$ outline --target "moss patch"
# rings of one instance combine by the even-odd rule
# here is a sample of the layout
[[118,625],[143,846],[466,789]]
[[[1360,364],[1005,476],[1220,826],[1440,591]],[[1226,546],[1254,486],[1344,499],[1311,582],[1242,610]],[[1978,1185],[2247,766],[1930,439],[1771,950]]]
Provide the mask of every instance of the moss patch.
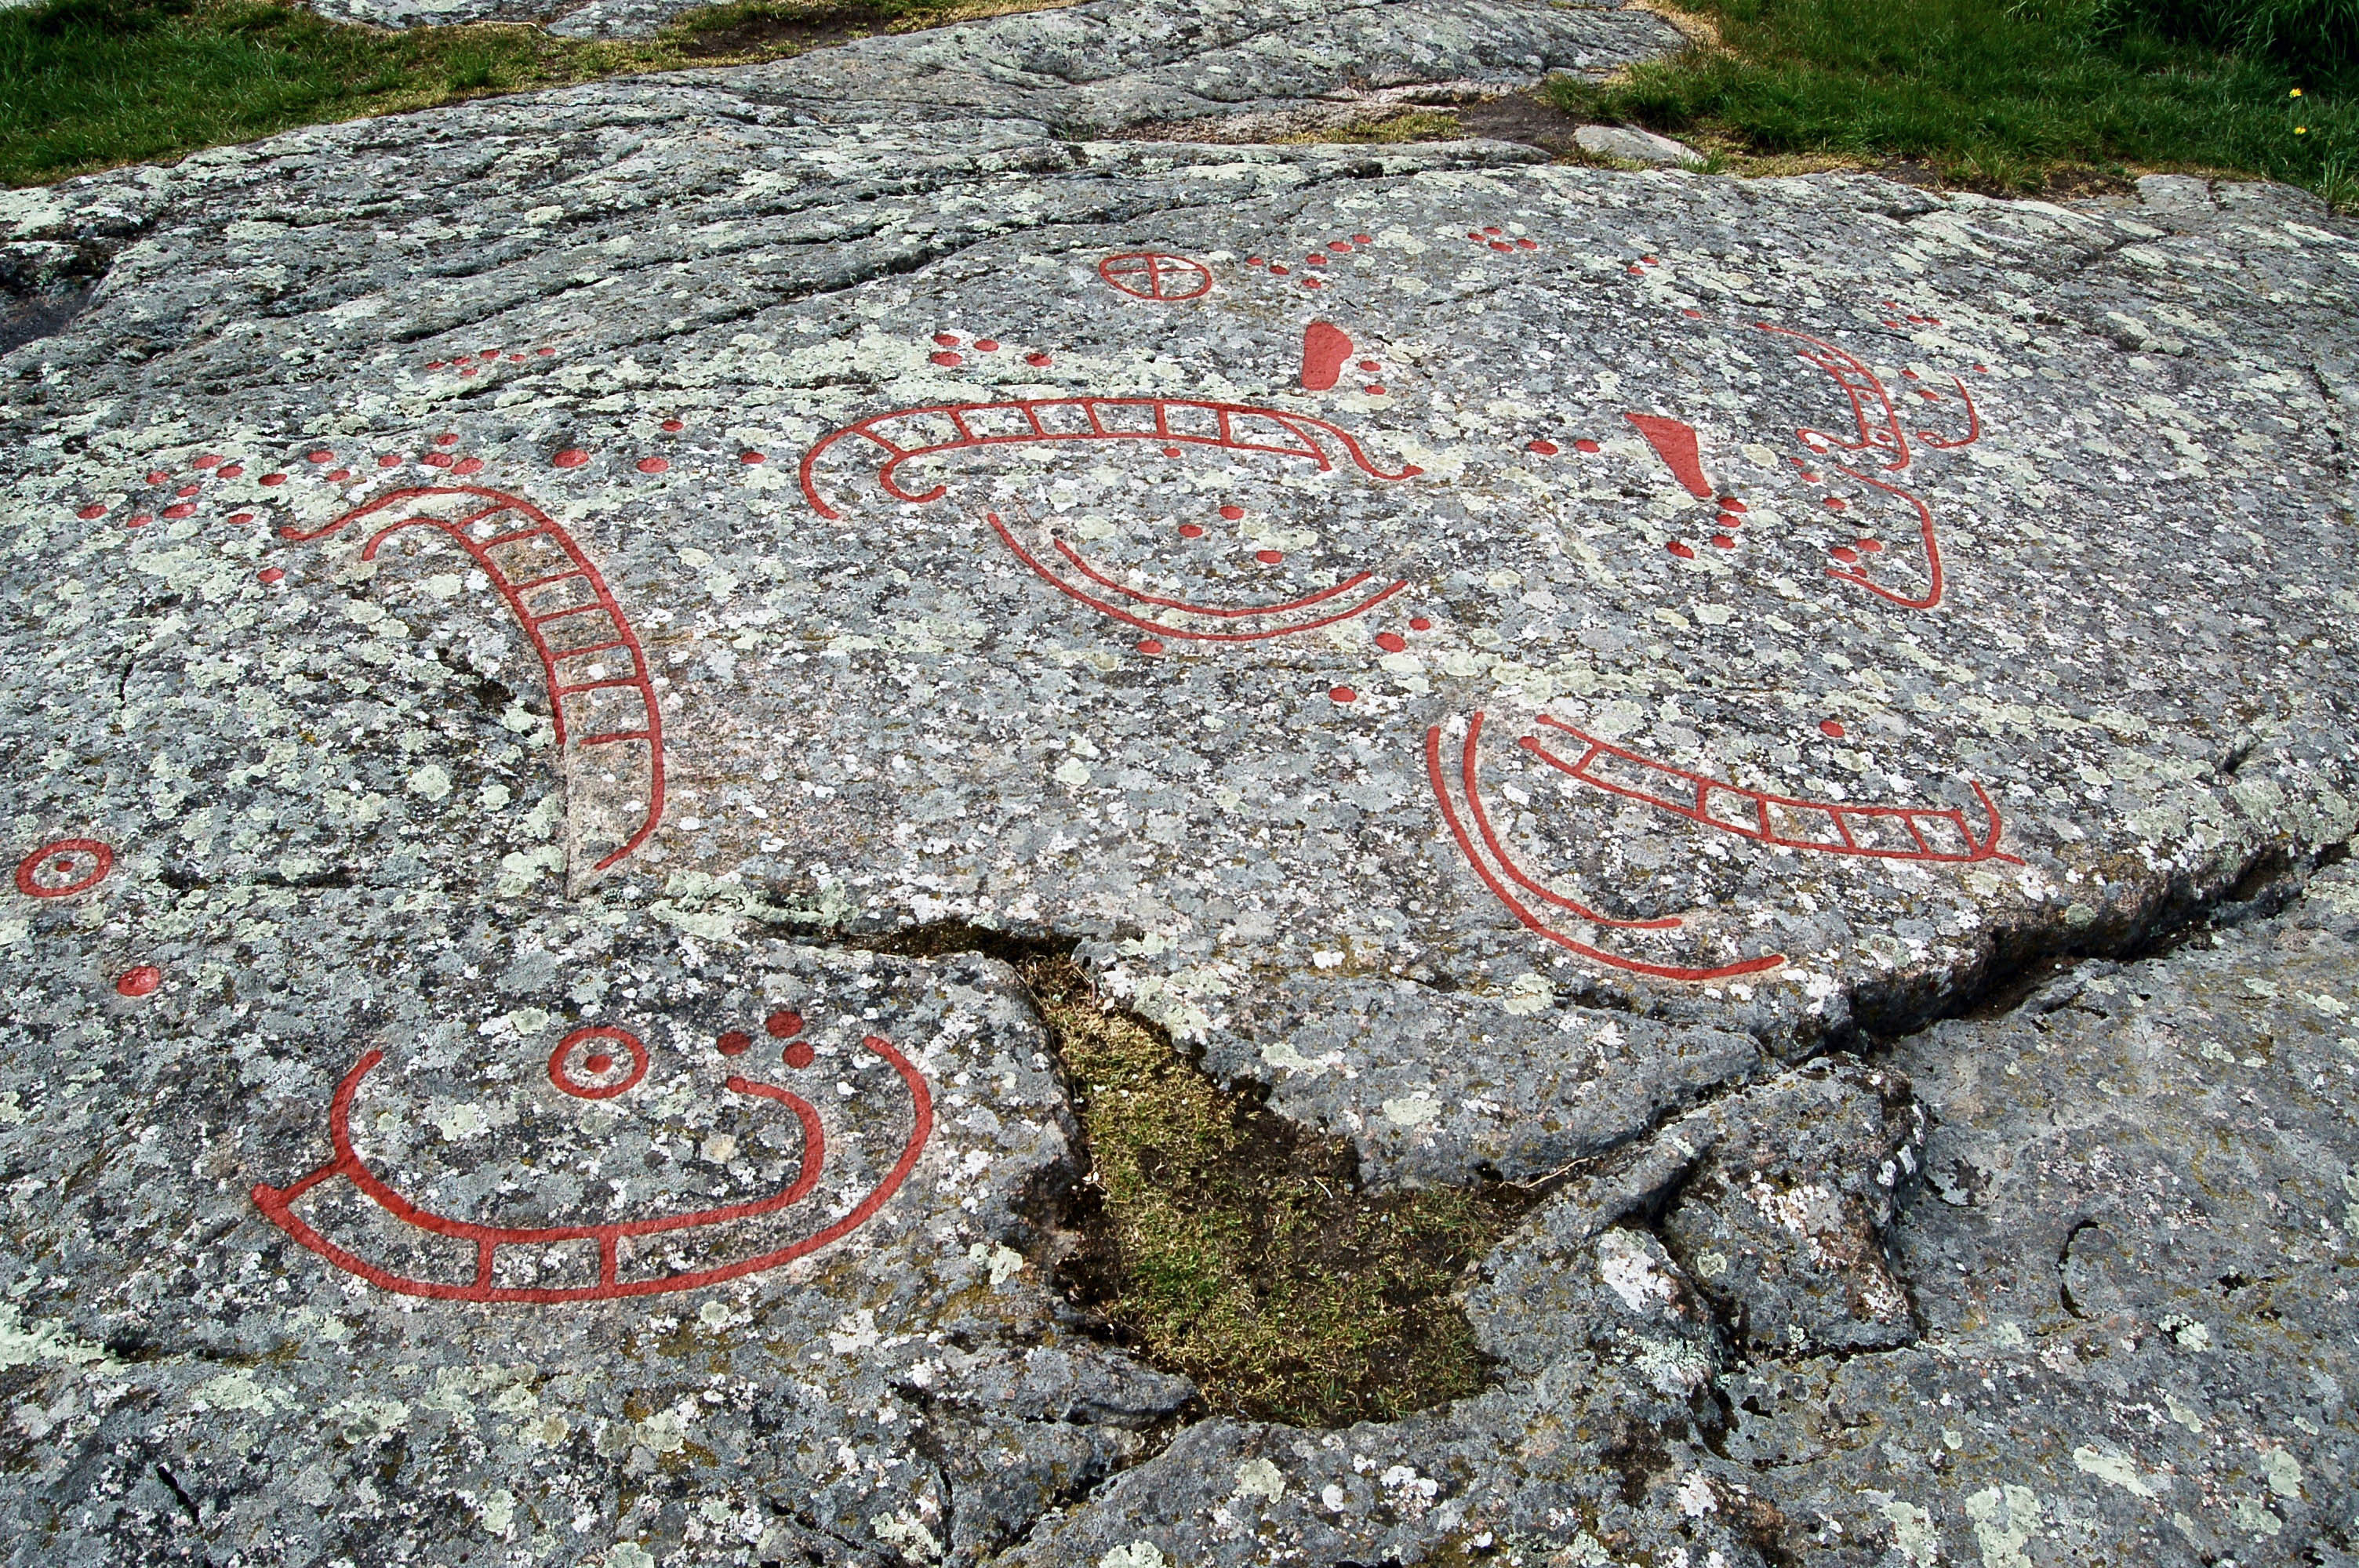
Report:
[[1528,1205],[1518,1191],[1444,1189],[1373,1195],[1362,1192],[1348,1143],[1315,1137],[1244,1097],[1222,1093],[1160,1033],[1104,1004],[1069,958],[1032,957],[1022,968],[1057,1036],[1090,1151],[1092,1170],[1072,1217],[1086,1241],[1060,1271],[1069,1291],[1149,1362],[1192,1378],[1214,1411],[1319,1426],[1391,1418],[1476,1392],[1486,1380],[1485,1365],[1452,1292],[1466,1265],[1490,1249]]

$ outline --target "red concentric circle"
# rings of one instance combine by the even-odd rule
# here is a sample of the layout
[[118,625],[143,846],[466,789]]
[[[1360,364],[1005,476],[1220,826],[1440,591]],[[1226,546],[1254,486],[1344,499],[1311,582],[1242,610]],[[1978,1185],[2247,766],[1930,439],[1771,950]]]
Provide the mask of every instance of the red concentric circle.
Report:
[[[628,1032],[614,1026],[589,1026],[567,1033],[553,1051],[547,1068],[550,1080],[561,1092],[588,1100],[616,1098],[639,1083],[648,1069],[650,1056],[642,1043]],[[627,1070],[608,1051],[598,1048],[596,1042],[617,1042],[629,1055]],[[577,1062],[587,1079],[574,1076],[575,1052],[579,1047],[587,1047]]]
[[44,845],[21,860],[14,876],[17,890],[27,896],[39,898],[63,897],[87,890],[104,879],[113,867],[114,854],[108,844],[87,838],[68,838]]

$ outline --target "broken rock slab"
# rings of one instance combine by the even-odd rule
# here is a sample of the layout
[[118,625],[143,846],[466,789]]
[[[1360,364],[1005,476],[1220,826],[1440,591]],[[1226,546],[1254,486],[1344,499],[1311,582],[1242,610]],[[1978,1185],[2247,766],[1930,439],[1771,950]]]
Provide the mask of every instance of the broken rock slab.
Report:
[[1583,124],[1573,133],[1577,146],[1588,153],[1628,164],[1661,168],[1700,166],[1705,161],[1702,155],[1682,143],[1637,127]]

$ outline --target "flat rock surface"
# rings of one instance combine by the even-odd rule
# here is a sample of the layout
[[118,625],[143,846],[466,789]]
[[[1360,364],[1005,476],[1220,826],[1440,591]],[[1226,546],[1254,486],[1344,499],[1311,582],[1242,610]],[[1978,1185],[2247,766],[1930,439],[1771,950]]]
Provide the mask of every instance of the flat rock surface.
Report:
[[[2352,638],[2359,237],[2294,193],[2179,179],[2085,209],[1927,193],[1861,175],[1760,181],[1554,167],[1497,141],[1377,147],[1157,143],[1125,132],[1409,87],[1606,68],[1670,37],[1645,12],[1436,2],[1221,10],[1093,4],[810,55],[314,130],[0,199],[10,305],[0,724],[16,875],[0,929],[17,991],[0,1089],[12,1562],[538,1563],[1419,1561],[2333,1562],[2351,1550],[2354,894],[2333,855],[2359,813]],[[1047,1275],[1082,1152],[1035,1003],[993,959],[890,957],[856,943],[971,927],[1074,943],[1103,989],[1296,1122],[1350,1140],[1375,1184],[1549,1181],[1551,1195],[1467,1282],[1494,1390],[1390,1426],[1327,1433],[1199,1419],[1189,1389],[1084,1335]],[[2010,1006],[2014,976],[2060,952],[2134,961],[2078,968]],[[2169,956],[2134,957],[2213,905],[2243,921]]]

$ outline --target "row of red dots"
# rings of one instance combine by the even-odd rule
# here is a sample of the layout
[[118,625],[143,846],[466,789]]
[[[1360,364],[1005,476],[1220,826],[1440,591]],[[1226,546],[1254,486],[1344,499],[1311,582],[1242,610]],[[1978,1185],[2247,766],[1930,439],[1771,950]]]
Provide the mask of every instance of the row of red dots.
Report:
[[[1347,239],[1340,238],[1326,242],[1324,249],[1307,252],[1299,265],[1307,268],[1322,269],[1328,265],[1332,255],[1353,254],[1356,248],[1373,245],[1375,237],[1366,233],[1355,233]],[[1266,268],[1269,275],[1278,276],[1292,276],[1293,267],[1287,263],[1255,254],[1247,257],[1245,264],[1248,268]],[[1324,287],[1324,280],[1317,276],[1306,275],[1299,280],[1305,289],[1319,289]]]
[[[933,364],[945,368],[956,367],[963,362],[963,357],[958,351],[963,342],[959,335],[946,331],[935,334],[932,341],[939,348],[928,357]],[[1003,344],[992,338],[975,338],[964,345],[975,352],[984,354],[995,353],[1001,350]],[[1024,355],[1025,362],[1036,368],[1045,368],[1053,363],[1052,356],[1046,351],[1036,351]]]
[[1465,235],[1468,240],[1498,252],[1511,252],[1518,249],[1532,251],[1539,248],[1537,243],[1527,237],[1517,237],[1511,241],[1506,238],[1504,229],[1496,225],[1490,225],[1478,230],[1469,230]]
[[495,349],[462,353],[450,360],[427,361],[424,368],[430,371],[452,369],[464,377],[475,375],[484,364],[504,361],[525,362],[534,357],[554,357],[555,348],[543,346],[534,351],[532,354]]

